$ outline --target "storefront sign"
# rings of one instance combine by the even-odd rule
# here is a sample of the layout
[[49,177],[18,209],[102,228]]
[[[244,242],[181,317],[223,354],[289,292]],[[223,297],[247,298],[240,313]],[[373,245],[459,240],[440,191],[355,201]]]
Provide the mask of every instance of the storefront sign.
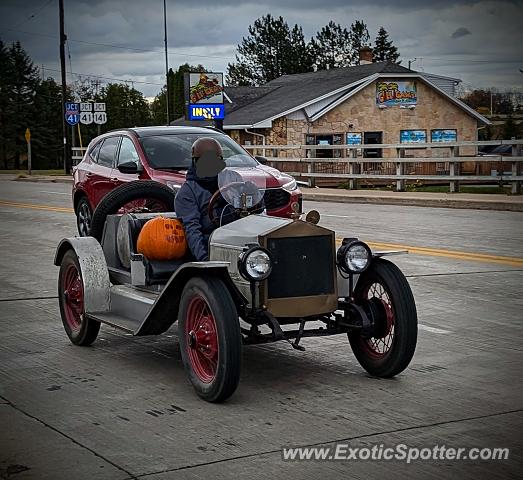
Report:
[[440,143],[451,142],[457,142],[457,133],[456,129],[435,129],[431,131],[431,142],[435,143],[442,142]]
[[426,143],[427,139],[426,130],[401,130],[400,135],[400,143]]
[[224,104],[223,91],[223,73],[189,73],[189,104]]
[[417,96],[416,85],[414,81],[392,81],[388,82],[376,82],[376,103],[378,106],[411,105],[416,105],[417,101]]
[[360,145],[362,142],[362,133],[360,132],[351,132],[346,134],[346,144],[349,145]]
[[189,120],[215,120],[224,119],[225,115],[225,110],[223,104],[204,104],[200,105],[189,105]]

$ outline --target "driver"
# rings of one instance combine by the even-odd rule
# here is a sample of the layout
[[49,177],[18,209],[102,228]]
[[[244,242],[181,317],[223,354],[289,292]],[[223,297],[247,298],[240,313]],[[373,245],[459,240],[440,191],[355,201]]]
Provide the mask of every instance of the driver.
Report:
[[[218,227],[210,219],[208,213],[209,202],[213,194],[219,190],[218,183],[218,175],[225,167],[222,148],[219,142],[211,137],[201,137],[192,144],[192,164],[187,173],[186,180],[175,197],[175,209],[177,216],[183,223],[188,244],[190,251],[197,261],[205,261],[209,259],[208,250],[208,242],[211,232]],[[227,204],[219,205],[217,214],[220,215]]]

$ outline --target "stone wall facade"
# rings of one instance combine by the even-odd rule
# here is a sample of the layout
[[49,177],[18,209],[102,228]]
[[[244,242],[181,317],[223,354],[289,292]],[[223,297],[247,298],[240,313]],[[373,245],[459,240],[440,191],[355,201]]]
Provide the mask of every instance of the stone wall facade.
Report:
[[[417,85],[417,104],[415,109],[403,109],[398,106],[381,109],[376,106],[376,83],[371,84],[315,121],[295,120],[284,117],[274,120],[272,128],[255,130],[258,133],[266,135],[266,144],[279,145],[298,145],[305,144],[306,134],[343,134],[344,139],[347,132],[383,132],[383,143],[396,144],[400,142],[400,130],[405,129],[421,129],[426,130],[429,142],[431,129],[457,129],[457,141],[477,141],[477,120],[432,88],[418,80]],[[449,156],[448,149],[431,149],[407,150],[407,156]],[[241,131],[231,131],[230,135],[244,143],[247,139],[252,144],[260,144],[262,139]],[[305,151],[278,151],[278,156],[284,157],[305,156]],[[460,151],[460,155],[475,155],[475,147],[467,147]],[[395,156],[397,151],[390,149],[383,149],[384,158]]]

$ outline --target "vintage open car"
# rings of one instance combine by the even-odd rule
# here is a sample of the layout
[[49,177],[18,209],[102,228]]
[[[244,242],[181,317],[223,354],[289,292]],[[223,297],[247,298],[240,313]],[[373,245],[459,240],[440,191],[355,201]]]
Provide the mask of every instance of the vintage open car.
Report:
[[[152,260],[137,252],[137,238],[145,223],[156,216],[175,217],[175,212],[153,212],[135,198],[148,188],[149,196],[166,187],[150,182],[131,182],[111,192],[98,206],[93,218],[95,237],[76,237],[63,239],[57,248],[55,263],[60,269],[58,286],[61,317],[70,340],[77,345],[90,345],[96,338],[102,322],[138,336],[163,334],[176,322],[182,360],[188,376],[198,395],[208,401],[217,402],[225,400],[233,394],[239,383],[243,345],[287,341],[294,349],[305,350],[299,342],[305,337],[346,334],[358,362],[371,376],[391,377],[403,371],[412,359],[417,341],[417,316],[415,302],[407,280],[398,267],[382,257],[396,252],[371,252],[369,246],[356,238],[337,239],[334,231],[318,225],[319,214],[311,211],[303,220],[298,212],[293,220],[258,214],[237,181],[233,190],[239,192],[240,204],[235,204],[239,219],[215,229],[209,240],[209,262],[196,262],[187,257],[176,260]],[[122,204],[130,201],[141,208],[122,210]],[[223,189],[212,197],[210,204],[214,204]]]

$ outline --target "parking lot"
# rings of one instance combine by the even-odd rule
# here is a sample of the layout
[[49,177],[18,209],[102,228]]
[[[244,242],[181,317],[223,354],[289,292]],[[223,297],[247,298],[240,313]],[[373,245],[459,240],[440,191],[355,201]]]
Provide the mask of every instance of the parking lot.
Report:
[[[206,403],[196,397],[183,371],[175,329],[160,337],[135,338],[105,325],[92,348],[73,347],[61,326],[56,293],[58,268],[53,265],[54,250],[60,238],[77,234],[68,184],[14,182],[0,179],[0,235],[2,246],[0,269],[0,478],[34,479],[105,478],[111,479],[288,478],[420,478],[516,478],[523,465],[523,381],[521,375],[523,324],[523,213],[396,206],[305,202],[304,209],[317,208],[322,215],[321,225],[335,229],[338,237],[357,236],[383,249],[411,247],[412,254],[393,258],[407,275],[416,299],[420,325],[417,351],[409,368],[394,380],[370,378],[357,363],[345,336],[303,339],[306,352],[295,351],[286,343],[245,347],[240,387],[229,401],[220,405]],[[398,461],[282,461],[281,447],[333,445],[336,441],[356,446],[407,444],[411,446],[508,447],[511,453],[508,461],[419,461],[409,465]]]

